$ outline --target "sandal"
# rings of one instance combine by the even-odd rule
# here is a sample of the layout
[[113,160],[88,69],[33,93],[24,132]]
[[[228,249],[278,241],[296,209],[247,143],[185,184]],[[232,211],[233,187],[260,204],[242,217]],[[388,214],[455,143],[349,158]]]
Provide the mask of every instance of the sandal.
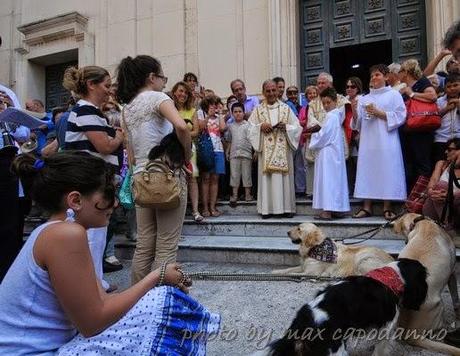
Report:
[[237,206],[237,197],[231,196],[233,197],[230,197],[229,203],[230,207],[234,208],[235,207]]
[[199,212],[196,212],[192,213],[192,214],[195,222],[199,223],[203,221],[204,219],[204,218]]
[[204,210],[206,211],[203,211],[202,215],[204,218],[209,217],[211,216],[210,212],[208,210]]
[[391,210],[386,210],[383,212],[383,216],[387,221],[391,221],[392,220],[397,216],[395,212]]
[[353,218],[364,218],[373,216],[372,212],[369,211],[363,208],[362,208],[351,217]]
[[222,211],[221,213],[220,211],[216,209],[217,210],[212,210],[210,211],[210,215],[213,217],[218,217],[222,215]]
[[330,216],[327,215],[323,212],[318,215],[314,216],[315,221],[316,220],[320,220],[327,221],[333,220],[332,213],[331,216]]

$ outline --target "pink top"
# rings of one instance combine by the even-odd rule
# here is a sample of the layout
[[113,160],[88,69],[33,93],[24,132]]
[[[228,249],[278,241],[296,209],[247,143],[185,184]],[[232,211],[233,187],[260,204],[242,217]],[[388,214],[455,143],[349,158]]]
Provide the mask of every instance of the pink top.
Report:
[[307,127],[308,119],[308,105],[305,106],[300,109],[300,110],[298,118],[299,118],[299,124],[302,126],[303,130],[301,135],[300,138],[299,146],[301,146],[305,144],[306,139],[304,133],[305,135]]

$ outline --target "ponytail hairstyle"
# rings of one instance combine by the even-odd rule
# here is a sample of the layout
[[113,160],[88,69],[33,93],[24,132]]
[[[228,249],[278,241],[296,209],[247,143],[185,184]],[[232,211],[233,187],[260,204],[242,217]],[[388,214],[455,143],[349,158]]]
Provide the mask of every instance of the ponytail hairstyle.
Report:
[[96,192],[101,192],[108,203],[101,207],[96,204],[96,209],[105,210],[114,206],[115,202],[115,187],[113,181],[113,171],[105,161],[88,153],[79,151],[67,151],[54,154],[42,160],[37,159],[33,156],[28,154],[23,154],[16,157],[12,164],[12,169],[17,175],[20,178],[26,192],[34,201],[49,213],[55,213],[67,208],[63,205],[65,195],[73,191],[78,191],[84,196],[90,195]]
[[140,89],[144,87],[147,79],[151,73],[159,74],[161,70],[161,63],[156,58],[146,55],[139,55],[134,58],[129,56],[122,59],[117,69],[117,82],[118,86],[117,91],[117,101],[122,104],[127,104],[136,96]]
[[81,68],[73,67],[69,67],[65,70],[62,84],[64,88],[80,96],[86,96],[88,93],[88,89],[87,82],[89,81],[95,84],[98,84],[104,81],[107,76],[110,76],[109,72],[105,69],[101,67],[97,66],[87,66]]

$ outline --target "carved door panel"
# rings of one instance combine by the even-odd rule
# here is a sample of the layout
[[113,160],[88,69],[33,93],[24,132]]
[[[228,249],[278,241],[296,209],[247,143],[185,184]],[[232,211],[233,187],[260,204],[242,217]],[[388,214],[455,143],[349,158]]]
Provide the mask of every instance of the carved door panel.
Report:
[[303,87],[314,81],[317,75],[323,71],[328,70],[329,64],[329,57],[328,16],[329,10],[328,1],[318,0],[311,0],[309,1],[301,1],[301,12],[300,19],[301,31],[300,35],[301,45],[301,74]]
[[427,65],[426,56],[427,58],[426,37],[426,23],[425,0],[392,0],[393,16],[392,26],[393,40],[393,60],[400,63],[409,58],[414,58],[418,59],[423,67]]
[[63,77],[64,72],[68,67],[77,65],[79,63],[76,61],[69,62],[47,66],[45,70],[46,80],[46,110],[50,110],[56,107],[66,105],[70,97],[70,92],[65,89],[62,85]]
[[[420,60],[422,65],[426,64],[425,0],[306,0],[300,0],[300,13],[301,67],[302,87],[313,82],[318,74],[323,71],[330,71],[330,49],[341,47],[388,40],[392,40],[392,55],[393,61],[400,62],[408,58],[416,58]],[[359,54],[365,56],[365,52]]]

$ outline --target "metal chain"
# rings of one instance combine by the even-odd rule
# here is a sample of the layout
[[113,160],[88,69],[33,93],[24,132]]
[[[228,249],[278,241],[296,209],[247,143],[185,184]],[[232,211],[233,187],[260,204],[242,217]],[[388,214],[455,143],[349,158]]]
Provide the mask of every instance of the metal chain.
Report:
[[316,282],[316,283],[342,280],[344,278],[334,277],[325,277],[301,274],[284,274],[262,273],[243,273],[237,272],[233,273],[223,272],[193,272],[188,274],[192,279],[197,280],[229,281],[287,281],[300,283],[303,282]]

